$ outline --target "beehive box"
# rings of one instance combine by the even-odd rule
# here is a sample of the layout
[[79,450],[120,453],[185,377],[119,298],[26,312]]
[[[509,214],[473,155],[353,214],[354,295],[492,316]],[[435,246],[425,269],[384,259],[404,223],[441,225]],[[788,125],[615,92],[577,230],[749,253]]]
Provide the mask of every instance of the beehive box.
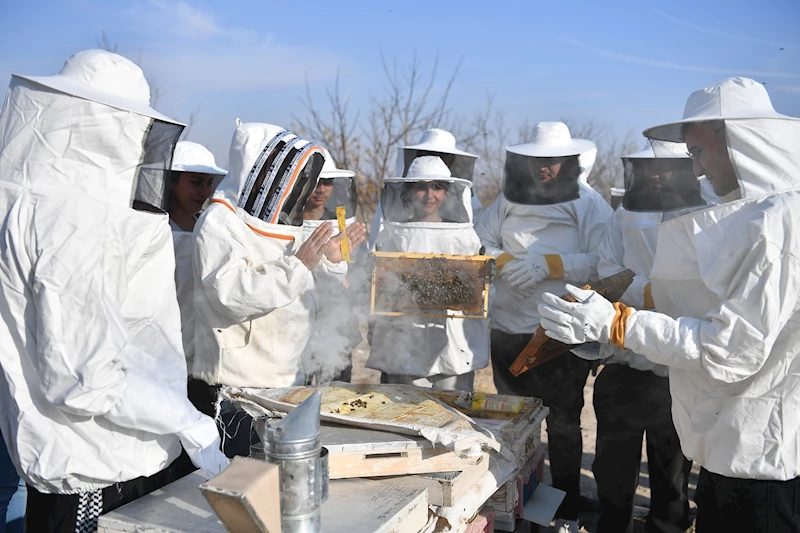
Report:
[[487,256],[475,256],[386,252],[374,252],[375,264],[372,281],[371,308],[372,315],[395,316],[417,316],[455,318],[486,318],[488,314],[489,285],[494,275],[494,258]]
[[523,406],[519,413],[482,411],[477,411],[466,408],[458,403],[459,398],[465,393],[453,391],[429,391],[428,394],[474,419],[477,424],[488,430],[524,464],[533,454],[541,442],[541,426],[550,410],[543,405],[542,399],[530,397],[523,397]]

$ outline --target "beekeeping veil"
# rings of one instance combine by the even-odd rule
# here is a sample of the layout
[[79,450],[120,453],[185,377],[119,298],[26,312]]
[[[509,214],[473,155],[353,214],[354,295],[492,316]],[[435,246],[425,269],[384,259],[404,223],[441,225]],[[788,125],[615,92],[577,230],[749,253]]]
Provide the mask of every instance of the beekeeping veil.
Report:
[[173,151],[184,126],[150,108],[150,89],[140,68],[123,56],[100,50],[87,50],[75,54],[68,59],[58,75],[42,77],[13,75],[0,118],[0,144],[3,154],[0,171],[3,180],[14,182],[24,187],[66,189],[98,200],[122,204],[142,210],[165,212],[168,196],[169,174]]
[[213,195],[215,200],[223,200],[236,210],[241,216],[258,220],[264,223],[303,226],[303,209],[308,198],[315,188],[324,160],[322,148],[278,126],[258,123],[243,123],[237,119],[237,128],[232,141],[230,156],[230,170]]
[[[507,147],[504,184],[504,196],[512,203],[527,205],[548,205],[572,201],[579,197],[581,176],[587,174],[586,169],[594,163],[596,148],[593,142],[582,139],[573,139],[567,126],[560,122],[541,122],[536,125],[531,142]],[[547,170],[541,168],[555,164],[561,164],[560,169],[554,178]]]
[[685,143],[651,142],[645,149],[622,157],[624,169],[625,191],[622,204],[628,211],[641,212],[660,212],[681,210],[707,205],[702,196],[700,183],[692,169],[692,160],[687,154]]
[[[454,227],[458,225],[470,226],[472,221],[470,194],[472,185],[469,181],[453,176],[447,166],[438,156],[422,156],[413,161],[404,177],[385,178],[381,198],[381,204],[384,220],[388,223],[419,224],[429,227]],[[415,192],[427,190],[442,192],[444,197],[438,208],[438,216],[442,222],[421,222],[416,219],[428,209],[433,209],[431,203],[425,204],[425,198],[415,200]]]

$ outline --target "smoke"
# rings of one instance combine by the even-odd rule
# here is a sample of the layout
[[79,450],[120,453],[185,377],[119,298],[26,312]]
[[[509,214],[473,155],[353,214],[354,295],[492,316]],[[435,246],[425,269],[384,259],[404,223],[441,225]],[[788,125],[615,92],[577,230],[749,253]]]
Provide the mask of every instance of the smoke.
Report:
[[304,383],[308,385],[317,385],[334,381],[350,381],[350,371],[352,367],[352,352],[363,340],[358,317],[358,313],[364,305],[365,292],[368,288],[369,281],[364,274],[366,257],[364,246],[350,252],[355,263],[350,265],[347,285],[343,284],[340,279],[323,276],[315,276],[317,313],[312,326],[312,333],[301,359]]

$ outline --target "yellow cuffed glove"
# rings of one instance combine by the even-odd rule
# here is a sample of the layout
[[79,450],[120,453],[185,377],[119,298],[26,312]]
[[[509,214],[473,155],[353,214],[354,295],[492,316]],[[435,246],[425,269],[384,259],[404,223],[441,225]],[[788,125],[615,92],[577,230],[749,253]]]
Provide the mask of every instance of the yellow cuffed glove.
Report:
[[613,304],[593,290],[586,290],[567,284],[566,289],[578,302],[568,302],[553,293],[544,293],[543,302],[537,308],[542,318],[540,323],[549,337],[567,344],[579,344],[590,342],[612,343],[623,348],[627,321],[635,310],[620,303]]

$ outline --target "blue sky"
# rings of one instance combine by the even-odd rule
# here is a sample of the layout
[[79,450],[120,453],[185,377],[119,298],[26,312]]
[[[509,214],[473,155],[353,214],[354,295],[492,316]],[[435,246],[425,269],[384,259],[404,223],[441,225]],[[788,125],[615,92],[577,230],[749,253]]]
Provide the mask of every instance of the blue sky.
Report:
[[303,112],[299,99],[307,76],[314,94],[319,96],[340,70],[342,88],[356,107],[366,109],[371,94],[379,93],[383,84],[379,51],[405,65],[415,51],[429,68],[438,51],[442,79],[462,61],[450,102],[453,112],[466,117],[485,104],[487,94],[493,94],[509,125],[568,117],[595,118],[620,133],[679,118],[690,91],[731,75],[747,75],[765,83],[778,111],[800,117],[800,1],[788,0],[696,2],[531,1],[481,2],[439,0],[278,2],[274,0],[229,1],[173,0],[0,0],[0,84],[6,84],[10,74],[56,74],[68,54],[95,46],[103,30],[119,48],[119,52],[139,62],[162,93],[158,109],[184,121],[199,106],[199,118],[189,138],[207,145],[224,164],[235,118],[286,125]]

